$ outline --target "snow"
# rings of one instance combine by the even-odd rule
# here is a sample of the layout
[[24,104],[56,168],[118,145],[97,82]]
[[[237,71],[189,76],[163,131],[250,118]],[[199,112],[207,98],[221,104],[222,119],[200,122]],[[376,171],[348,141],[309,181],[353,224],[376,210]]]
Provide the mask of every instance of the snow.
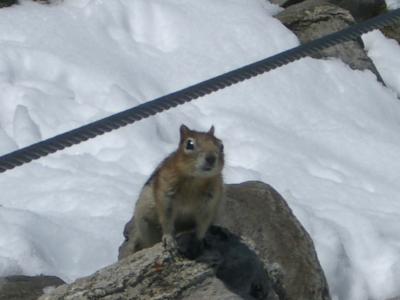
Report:
[[393,56],[397,56],[400,51],[400,46],[397,41],[392,39],[388,39],[379,31],[373,31],[363,36],[363,40],[367,51],[369,56],[382,74],[384,80],[387,85],[391,88],[400,96],[400,77],[398,71],[400,68],[400,59],[393,59]]
[[395,9],[400,8],[400,0],[386,0],[386,4],[389,9]]
[[[282,194],[313,239],[334,300],[386,299],[400,294],[400,204],[397,200],[400,192],[400,148],[399,63],[400,47],[376,32],[363,37],[369,54],[389,87],[382,86],[370,71],[354,71],[340,61],[333,59],[324,61],[307,58],[219,92],[0,175],[0,276],[15,274],[49,274],[71,281],[116,261],[124,225],[130,217],[140,188],[159,161],[176,147],[179,127],[182,123],[198,130],[206,130],[214,123],[217,136],[223,138],[227,155],[224,177],[228,183],[250,180],[262,180],[271,184]],[[25,0],[21,5],[0,10],[0,155],[195,83],[298,45],[297,38],[273,17],[281,8],[262,0],[248,2],[240,0],[213,1],[145,0],[67,0],[49,7]]]
[[41,141],[41,135],[38,126],[33,121],[30,116],[29,112],[26,107],[22,105],[18,105],[15,110],[13,122],[13,137],[19,146],[29,145]]

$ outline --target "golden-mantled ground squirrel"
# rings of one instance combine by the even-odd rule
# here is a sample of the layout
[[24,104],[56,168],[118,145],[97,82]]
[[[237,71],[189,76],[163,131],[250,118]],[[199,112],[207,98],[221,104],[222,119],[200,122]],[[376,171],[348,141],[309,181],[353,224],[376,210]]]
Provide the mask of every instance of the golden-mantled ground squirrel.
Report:
[[170,251],[175,251],[177,247],[175,237],[175,233],[195,229],[197,241],[201,241],[215,218],[220,205],[223,194],[223,178],[221,173],[224,165],[224,155],[222,141],[214,136],[214,127],[212,126],[208,132],[199,132],[191,130],[184,125],[180,126],[180,141],[178,149],[162,161],[147,181],[142,190],[137,201],[134,216],[134,233],[133,237],[134,247],[133,252],[149,247],[158,242],[162,241],[165,248]]

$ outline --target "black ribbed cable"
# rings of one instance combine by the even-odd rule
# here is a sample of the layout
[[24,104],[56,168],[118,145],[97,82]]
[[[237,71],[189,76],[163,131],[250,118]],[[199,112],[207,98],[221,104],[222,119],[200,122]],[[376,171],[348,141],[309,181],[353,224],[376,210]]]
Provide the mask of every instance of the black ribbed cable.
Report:
[[193,100],[264,73],[287,64],[331,46],[358,38],[359,36],[372,30],[384,27],[400,21],[400,9],[396,9],[385,14],[351,26],[345,29],[280,53],[270,57],[223,74],[164,96],[155,99],[137,106],[94,122],[20,149],[0,157],[0,173],[63,149],[135,122],[176,106]]

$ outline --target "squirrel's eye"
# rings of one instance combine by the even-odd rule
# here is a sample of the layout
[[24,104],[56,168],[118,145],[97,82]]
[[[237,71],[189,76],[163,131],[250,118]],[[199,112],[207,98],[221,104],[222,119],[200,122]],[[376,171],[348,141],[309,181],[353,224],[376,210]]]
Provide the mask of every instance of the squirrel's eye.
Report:
[[186,149],[189,150],[194,150],[195,145],[194,144],[194,140],[190,139],[188,139],[186,143]]

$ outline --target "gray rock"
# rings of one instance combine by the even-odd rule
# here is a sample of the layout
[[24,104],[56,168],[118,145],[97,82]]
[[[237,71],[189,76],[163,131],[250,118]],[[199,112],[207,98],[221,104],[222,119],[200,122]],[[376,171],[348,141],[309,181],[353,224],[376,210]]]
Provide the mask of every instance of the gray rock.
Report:
[[10,6],[14,4],[17,4],[17,0],[0,0],[0,8],[6,7]]
[[329,2],[340,7],[345,9],[349,11],[354,18],[358,21],[362,21],[378,15],[383,12],[386,8],[386,4],[385,0],[329,0]]
[[[279,295],[279,299],[302,300],[326,300],[330,299],[327,283],[316,254],[311,238],[293,214],[284,199],[269,185],[259,182],[247,182],[242,184],[226,185],[226,195],[218,224],[241,237],[254,247],[259,256],[267,264],[270,277],[274,283],[274,291]],[[133,223],[131,219],[125,227],[124,235],[127,239],[120,248],[120,258],[124,257],[132,252],[130,235],[134,234]]]
[[[282,23],[297,35],[301,43],[306,43],[310,41],[343,29],[355,23],[351,14],[346,10],[325,1],[317,0],[308,0],[297,4],[293,5],[283,11],[276,16]],[[362,40],[359,38],[358,40],[345,42],[318,52],[311,56],[315,58],[337,57],[354,69],[363,70],[367,69],[373,72],[377,77],[379,81],[383,82],[381,76],[370,58],[366,54]]]
[[36,300],[40,296],[44,294],[43,289],[47,287],[56,287],[61,285],[65,283],[65,282],[58,278],[53,276],[45,276],[41,275],[32,277],[28,276],[12,276],[0,278],[0,300]]
[[135,239],[133,238],[134,232],[134,218],[132,215],[132,217],[126,224],[123,231],[123,235],[125,239],[123,243],[120,245],[119,249],[118,260],[120,260],[128,256],[134,252],[134,244],[132,241]]
[[[358,21],[366,20],[367,19],[378,15],[383,12],[386,8],[386,4],[385,0],[319,0],[320,3],[328,2],[349,11],[354,18]],[[290,6],[305,1],[303,0],[271,0],[271,2],[280,6],[286,8]]]
[[286,295],[288,299],[299,300],[326,300],[330,299],[328,287],[323,271],[318,260],[312,239],[294,215],[282,196],[270,186],[261,182],[247,182],[242,184],[228,185],[226,191],[226,203],[219,223],[235,234],[246,237],[254,242],[255,248],[260,257],[269,264],[278,264],[283,272],[281,280],[282,290]]
[[37,2],[43,4],[51,4],[49,3],[54,2],[54,0],[53,1],[51,0],[33,0],[31,1]]
[[[12,6],[10,5],[18,4],[18,0],[0,0],[0,8],[5,7]],[[32,0],[32,1],[38,2],[42,4],[49,4],[53,1],[49,0]]]
[[[213,226],[207,233],[202,254],[194,260],[190,260],[179,255],[172,257],[166,253],[160,242],[151,248],[145,249],[127,257],[115,264],[103,269],[88,277],[80,279],[69,285],[64,285],[41,297],[40,300],[71,299],[105,299],[109,300],[124,299],[239,299],[256,299],[275,300],[279,299],[273,288],[273,283],[270,279],[262,261],[258,257],[255,252],[236,236],[219,227]],[[184,253],[193,246],[194,233],[185,233],[178,237],[179,249]]]
[[280,6],[285,8],[286,7],[290,6],[294,4],[296,4],[303,1],[304,0],[270,0],[271,3],[276,4]]
[[382,31],[384,35],[388,38],[390,38],[396,40],[400,45],[400,22],[398,22],[394,24],[389,26],[384,27],[381,31]]

